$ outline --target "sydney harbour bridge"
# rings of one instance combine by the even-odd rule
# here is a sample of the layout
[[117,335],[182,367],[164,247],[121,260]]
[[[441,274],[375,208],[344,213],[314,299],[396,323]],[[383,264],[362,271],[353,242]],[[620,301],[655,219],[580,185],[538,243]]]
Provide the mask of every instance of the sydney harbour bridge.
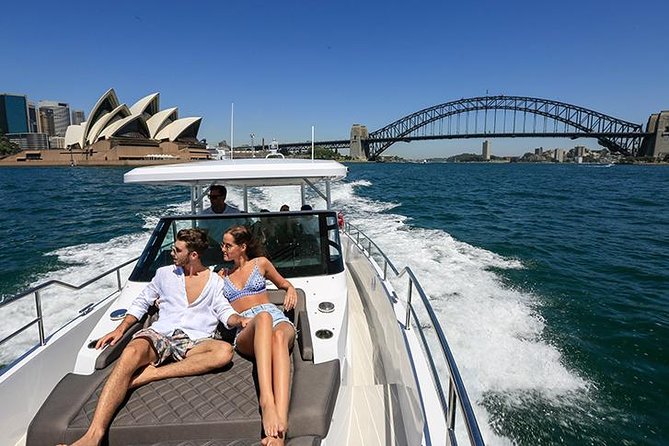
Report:
[[[644,131],[643,125],[630,122],[579,106],[553,100],[528,97],[499,95],[459,99],[429,107],[403,117],[377,130],[369,132],[364,125],[353,124],[350,139],[314,142],[316,146],[332,149],[349,149],[352,157],[374,160],[395,143],[428,140],[478,138],[499,138],[506,137],[595,138],[599,144],[612,152],[630,156],[655,156],[659,153],[669,152],[669,111],[651,115]],[[312,147],[310,142],[281,143],[280,148],[291,151],[302,151]]]

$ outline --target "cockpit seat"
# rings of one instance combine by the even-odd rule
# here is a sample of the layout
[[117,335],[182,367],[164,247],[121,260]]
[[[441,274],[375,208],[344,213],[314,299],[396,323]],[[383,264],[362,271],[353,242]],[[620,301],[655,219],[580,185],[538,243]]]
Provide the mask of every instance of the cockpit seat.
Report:
[[[169,446],[238,446],[259,444],[261,425],[253,363],[235,354],[232,363],[219,371],[202,375],[157,381],[131,391],[115,416],[103,445]],[[303,290],[298,290],[298,306],[294,312],[294,320],[298,328],[298,339],[292,354],[292,383],[287,446],[319,445],[328,432],[340,381],[339,359],[315,365]],[[84,434],[90,423],[102,388],[113,366],[108,365],[90,375],[68,374],[59,382],[32,421],[28,430],[26,446],[38,446],[72,442]],[[283,302],[284,291],[271,290],[270,301],[279,304]],[[114,359],[119,355],[107,355]]]

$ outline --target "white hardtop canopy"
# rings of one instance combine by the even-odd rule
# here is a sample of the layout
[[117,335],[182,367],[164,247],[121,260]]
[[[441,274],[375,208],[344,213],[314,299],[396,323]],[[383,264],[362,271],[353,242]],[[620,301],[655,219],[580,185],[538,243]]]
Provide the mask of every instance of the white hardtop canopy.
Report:
[[[327,208],[330,208],[330,182],[346,178],[347,167],[334,160],[271,159],[252,159],[203,161],[165,165],[151,166],[136,168],[124,174],[124,183],[131,183],[157,185],[182,185],[191,187],[191,207],[195,214],[201,207],[202,199],[210,186],[218,184],[244,187],[244,210],[248,210],[248,200],[247,187],[299,185],[302,189],[302,200],[304,204],[304,186],[309,185],[327,201]],[[320,182],[325,182],[326,188],[325,195],[313,186]]]

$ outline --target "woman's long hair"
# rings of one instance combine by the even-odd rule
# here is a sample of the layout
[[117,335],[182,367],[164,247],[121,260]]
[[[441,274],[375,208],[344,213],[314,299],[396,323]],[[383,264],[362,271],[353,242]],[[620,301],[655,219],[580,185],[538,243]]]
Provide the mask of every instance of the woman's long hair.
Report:
[[225,232],[225,234],[231,234],[236,245],[246,244],[246,254],[249,259],[252,259],[258,257],[265,256],[265,250],[261,243],[257,240],[246,226],[238,225],[228,228]]

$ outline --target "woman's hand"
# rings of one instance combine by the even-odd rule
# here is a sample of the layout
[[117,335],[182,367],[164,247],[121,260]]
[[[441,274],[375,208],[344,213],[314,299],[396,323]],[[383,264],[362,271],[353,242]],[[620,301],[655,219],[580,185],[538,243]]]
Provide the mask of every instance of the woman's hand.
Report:
[[298,297],[295,289],[291,284],[286,292],[283,305],[286,311],[294,309],[296,306]]

